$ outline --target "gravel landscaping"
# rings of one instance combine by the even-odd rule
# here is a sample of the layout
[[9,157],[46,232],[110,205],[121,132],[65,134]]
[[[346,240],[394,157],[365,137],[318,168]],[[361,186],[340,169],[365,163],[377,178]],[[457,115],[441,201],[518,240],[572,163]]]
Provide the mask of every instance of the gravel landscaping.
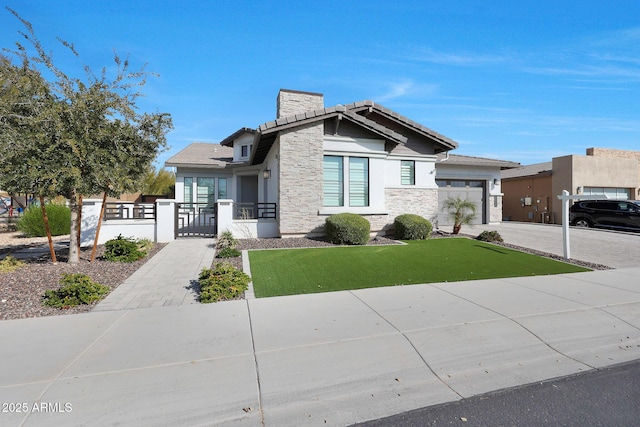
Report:
[[[165,244],[155,244],[149,255],[145,258],[133,263],[113,263],[100,259],[104,249],[102,245],[98,247],[97,258],[93,263],[89,262],[90,249],[84,250],[80,253],[81,262],[73,266],[65,262],[69,252],[66,248],[57,250],[58,263],[54,265],[48,253],[36,259],[29,260],[26,265],[13,272],[0,273],[0,320],[80,313],[90,311],[94,306],[87,305],[61,310],[43,306],[41,303],[44,292],[49,289],[55,289],[59,287],[58,281],[63,273],[82,273],[88,275],[95,281],[114,289],[122,283],[142,265],[162,248]],[[293,238],[275,239],[239,239],[238,250],[302,248],[334,246],[320,239],[304,238]],[[25,248],[46,245],[46,238],[24,238],[17,232],[8,232],[4,230],[0,234],[0,258]],[[503,244],[503,246],[564,261],[561,257],[511,245]],[[242,257],[237,258],[215,259],[213,264],[226,261],[242,269]],[[398,244],[398,242],[384,237],[375,237],[368,244]],[[601,265],[581,262],[572,260],[572,263],[592,269],[608,269],[609,267]],[[68,236],[59,236],[55,241],[68,240]],[[449,237],[445,234],[434,234],[434,237]]]
[[[42,306],[42,297],[47,289],[56,289],[60,286],[59,281],[63,273],[82,273],[88,275],[96,282],[114,289],[124,281],[143,264],[162,248],[164,244],[155,244],[147,257],[134,263],[114,263],[100,259],[105,250],[103,244],[98,247],[96,259],[93,263],[89,262],[91,252],[91,248],[81,251],[79,264],[73,265],[67,263],[68,249],[60,249],[55,252],[59,262],[54,265],[48,252],[39,258],[27,260],[25,265],[12,272],[0,273],[0,320],[71,314],[87,312],[92,309],[94,305],[83,305],[63,310]],[[26,238],[20,237],[19,233],[0,233],[0,258],[13,253],[18,250],[33,247],[41,247],[46,244],[47,238]],[[68,241],[68,236],[60,236],[56,241]]]

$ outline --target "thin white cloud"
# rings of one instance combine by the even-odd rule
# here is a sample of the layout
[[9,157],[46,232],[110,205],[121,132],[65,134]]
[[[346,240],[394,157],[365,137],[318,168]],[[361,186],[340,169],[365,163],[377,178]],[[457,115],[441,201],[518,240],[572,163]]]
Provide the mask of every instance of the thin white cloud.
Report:
[[432,49],[422,47],[422,48],[413,48],[407,55],[408,59],[424,62],[434,63],[444,65],[468,66],[489,65],[503,62],[507,59],[504,55],[488,54],[475,54],[464,52],[457,53],[443,52],[439,52]]
[[422,97],[431,95],[437,91],[438,86],[434,84],[417,84],[412,80],[404,80],[398,82],[390,83],[383,93],[372,98],[379,102],[385,102],[390,100],[394,100],[399,98],[414,97],[418,96]]

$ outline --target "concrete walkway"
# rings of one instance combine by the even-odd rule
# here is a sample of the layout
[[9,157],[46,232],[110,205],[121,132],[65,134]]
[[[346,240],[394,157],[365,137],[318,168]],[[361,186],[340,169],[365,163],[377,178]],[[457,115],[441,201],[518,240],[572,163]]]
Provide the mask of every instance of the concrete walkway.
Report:
[[106,311],[189,304],[197,303],[197,293],[192,287],[203,267],[210,268],[215,255],[215,239],[193,239],[178,239],[167,245],[96,306],[93,311]]
[[[640,261],[632,268],[561,275],[377,288],[329,293],[234,301],[208,305],[190,304],[131,309],[97,310],[86,314],[4,321],[0,322],[0,402],[7,403],[7,411],[0,411],[0,425],[242,425],[253,426],[346,425],[497,390],[640,359]],[[174,276],[179,289],[197,275],[196,258],[207,264],[208,241],[187,240],[171,243],[147,263],[149,273],[140,273],[138,285],[131,280],[130,293],[142,282],[157,288],[154,272],[174,270],[176,252],[194,261],[188,276]]]
[[[606,265],[613,268],[621,268],[634,267],[640,265],[640,232],[621,232],[598,229],[590,229],[570,227],[571,256],[573,259]],[[506,242],[516,245],[558,255],[563,257],[563,244],[562,227],[558,225],[552,225],[528,223],[504,222],[500,224],[477,225],[470,227],[463,227],[462,233],[477,235],[486,230],[497,230]]]

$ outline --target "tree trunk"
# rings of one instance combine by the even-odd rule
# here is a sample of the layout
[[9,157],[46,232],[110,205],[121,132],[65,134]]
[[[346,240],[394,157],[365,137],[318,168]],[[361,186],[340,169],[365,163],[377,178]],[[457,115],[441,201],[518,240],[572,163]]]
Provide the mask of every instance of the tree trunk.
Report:
[[78,249],[79,249],[81,245],[81,241],[82,219],[82,210],[83,200],[82,195],[79,195],[78,197],[79,203],[78,201],[79,207],[78,213],[77,228],[77,245]]
[[78,197],[74,190],[70,195],[69,200],[71,214],[70,231],[69,255],[68,259],[68,263],[73,264],[79,263],[79,253],[77,241],[78,241],[78,211],[82,208],[78,203]]
[[53,264],[57,264],[57,259],[53,243],[52,238],[48,217],[46,211],[45,200],[43,196],[39,196],[40,204],[43,216],[43,219],[47,236],[51,256]]
[[107,195],[106,191],[103,196],[102,204],[95,235],[94,242],[91,254],[90,262],[93,262],[95,260],[95,256],[97,248],[99,237],[99,235],[104,214],[107,196]]
[[457,224],[456,222],[453,227],[453,234],[455,235],[459,234],[459,233],[461,229],[461,224]]

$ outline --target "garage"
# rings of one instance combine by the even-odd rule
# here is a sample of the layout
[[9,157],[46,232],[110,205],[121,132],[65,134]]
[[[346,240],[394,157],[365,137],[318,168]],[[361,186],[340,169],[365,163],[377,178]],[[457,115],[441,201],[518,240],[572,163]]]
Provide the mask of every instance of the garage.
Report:
[[472,224],[484,224],[486,220],[485,189],[485,181],[477,180],[437,179],[436,183],[438,187],[438,225],[440,228],[444,226],[452,226],[453,224],[448,217],[448,213],[442,210],[443,202],[450,197],[459,197],[464,200],[465,199],[471,200],[476,206],[476,217]]

